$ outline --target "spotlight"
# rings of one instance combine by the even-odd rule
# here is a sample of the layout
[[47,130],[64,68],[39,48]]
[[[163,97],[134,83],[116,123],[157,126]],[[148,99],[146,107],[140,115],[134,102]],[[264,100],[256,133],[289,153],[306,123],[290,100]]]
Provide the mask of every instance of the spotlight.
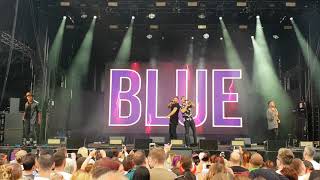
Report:
[[97,19],[97,16],[93,16],[94,19]]
[[198,13],[198,18],[201,19],[205,19],[206,17],[205,13],[200,13],[199,15]]
[[81,12],[81,16],[79,16],[83,19],[86,19],[88,16],[85,12]]
[[194,38],[195,37],[191,36],[191,40],[194,40]]
[[149,34],[145,37],[148,39],[152,39],[153,35],[152,37],[152,34]]
[[204,33],[206,34],[203,34],[203,38],[205,39],[209,39],[210,35],[208,33]]
[[135,16],[132,16],[131,19],[134,20],[135,18]]
[[260,19],[260,16],[258,15],[255,17],[258,19]]
[[221,42],[223,39],[223,37],[220,37]]
[[63,19],[66,19],[68,17],[64,16],[63,15]]
[[154,19],[156,16],[156,14],[154,13],[149,13],[147,17],[150,19]]
[[293,17],[290,17],[290,21],[293,21]]
[[243,7],[247,6],[247,0],[237,0],[237,4],[235,4],[239,7]]
[[219,20],[222,20],[222,17],[220,15]]
[[278,38],[279,40],[279,36],[275,34],[273,35],[273,39],[277,40]]
[[251,39],[254,39],[254,36],[251,36]]

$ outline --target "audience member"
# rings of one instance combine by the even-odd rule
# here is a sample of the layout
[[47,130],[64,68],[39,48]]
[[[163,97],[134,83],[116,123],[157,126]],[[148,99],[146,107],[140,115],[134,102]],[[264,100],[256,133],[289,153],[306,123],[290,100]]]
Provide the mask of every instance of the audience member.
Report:
[[36,165],[39,174],[33,179],[38,180],[49,180],[50,178],[51,173],[53,172],[52,170],[54,167],[54,162],[53,158],[50,154],[46,154],[44,155],[40,155],[36,160]]
[[127,178],[125,176],[118,172],[112,171],[111,171],[107,173],[98,178],[97,180],[127,180]]
[[239,152],[235,152],[235,151],[230,154],[229,163],[230,168],[232,169],[234,174],[237,175],[246,175],[248,176],[249,175],[248,171],[249,173],[248,169],[245,168],[241,166],[241,156]]
[[311,172],[310,175],[309,180],[320,180],[320,170],[315,170]]
[[293,159],[291,164],[290,167],[295,170],[298,175],[299,179],[302,179],[305,174],[306,170],[305,166],[302,160],[301,160],[297,158]]
[[150,175],[149,171],[146,167],[142,166],[141,166],[137,168],[133,176],[133,180],[150,180]]
[[57,151],[53,156],[54,161],[55,165],[55,167],[54,171],[57,173],[62,175],[64,180],[70,180],[72,175],[71,174],[64,171],[65,170],[66,160],[65,153],[62,151]]
[[263,158],[259,153],[255,153],[251,155],[249,169],[250,173],[256,170],[261,168],[262,167],[264,163]]
[[17,180],[22,178],[22,169],[20,164],[16,163],[9,163],[11,164],[7,164],[0,166],[0,179],[3,180]]
[[242,154],[242,165],[240,165],[246,169],[249,169],[249,165],[250,163],[249,162],[251,157],[251,153],[247,151],[244,151]]
[[293,168],[289,166],[286,166],[282,168],[280,172],[282,175],[286,177],[290,180],[298,180],[298,173]]
[[183,171],[181,174],[183,174],[176,179],[180,180],[196,180],[196,176],[191,172],[193,167],[192,160],[190,157],[184,156],[181,159],[181,167]]
[[316,153],[315,148],[311,146],[306,146],[304,149],[303,156],[304,160],[306,160],[312,163],[314,171],[315,170],[320,170],[320,164],[314,160],[314,157]]
[[15,159],[9,162],[12,163],[17,163],[21,165],[22,163],[22,158],[28,153],[24,150],[20,150],[16,152],[15,155]]
[[132,180],[135,172],[136,168],[140,166],[146,166],[146,157],[144,151],[138,150],[140,151],[136,151],[133,155],[133,159],[132,161],[134,165],[134,166],[131,170],[130,169],[126,175],[126,178],[127,176],[129,180]]
[[210,166],[209,171],[205,177],[204,179],[207,180],[214,180],[218,179],[225,180],[225,179],[228,180],[233,178],[233,174],[227,169],[224,163],[224,159],[221,157],[216,157],[216,159],[214,163]]
[[71,180],[91,180],[91,174],[87,172],[82,170],[79,170],[74,173],[73,174]]
[[172,159],[172,163],[171,167],[172,165],[171,171],[177,175],[178,176],[182,175],[180,174],[181,160],[181,155],[175,155]]
[[0,166],[5,164],[9,161],[8,160],[7,158],[8,158],[6,154],[2,153],[0,153]]
[[35,175],[35,155],[31,154],[33,153],[29,153],[27,154],[22,158],[23,172],[23,179],[26,180],[33,180]]
[[269,160],[266,160],[263,166],[263,168],[268,168],[269,169],[276,170],[276,168],[273,161]]
[[176,178],[177,177],[174,173],[167,169],[166,169],[164,164],[166,159],[166,154],[163,148],[153,148],[149,153],[148,159],[150,167],[152,168],[150,171],[150,179],[153,180],[171,180]]
[[281,174],[281,170],[285,167],[291,166],[289,165],[291,164],[293,159],[294,159],[294,155],[292,151],[289,149],[285,148],[281,148],[278,150],[277,161],[277,166],[278,170],[276,172],[280,174]]
[[301,177],[300,179],[303,180],[308,180],[310,176],[310,173],[314,170],[313,167],[312,163],[306,160],[303,161],[303,162],[305,166],[306,169],[305,174],[302,179]]

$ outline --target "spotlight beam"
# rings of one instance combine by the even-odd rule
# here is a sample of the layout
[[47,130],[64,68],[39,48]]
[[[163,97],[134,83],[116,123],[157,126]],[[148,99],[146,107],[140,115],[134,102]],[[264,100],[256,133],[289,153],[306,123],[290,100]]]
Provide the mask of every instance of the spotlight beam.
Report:
[[65,26],[66,19],[65,15],[62,20],[56,35],[54,40],[52,44],[50,49],[48,58],[49,60],[49,71],[55,71],[55,70],[58,65],[61,51],[63,39]]
[[303,36],[301,32],[296,24],[293,19],[291,21],[293,25],[294,30],[297,37],[298,42],[301,48],[303,56],[304,56],[305,63],[306,63],[310,71],[311,77],[316,87],[317,92],[320,92],[320,78],[319,80],[320,74],[320,64],[318,59],[316,55],[305,38]]
[[[134,18],[132,18],[130,25],[125,35],[119,50],[116,57],[114,65],[115,66],[117,67],[127,65],[131,54],[132,40],[133,32],[133,28]],[[132,17],[134,17],[133,15]]]
[[254,51],[253,81],[256,88],[257,92],[261,93],[264,103],[270,100],[274,100],[278,105],[278,110],[281,115],[282,119],[282,123],[284,126],[289,128],[283,129],[284,134],[290,132],[291,125],[290,121],[286,121],[286,119],[290,119],[292,115],[290,111],[293,107],[292,101],[282,87],[274,69],[271,55],[264,35],[263,28],[261,22],[261,18],[257,18],[256,29],[256,36],[252,40]]
[[87,74],[88,72],[89,63],[91,54],[93,38],[96,20],[96,18],[93,18],[90,26],[82,42],[82,43],[75,56],[70,70],[68,76],[71,81],[72,85],[71,87],[75,88],[75,89],[79,88],[80,84]]

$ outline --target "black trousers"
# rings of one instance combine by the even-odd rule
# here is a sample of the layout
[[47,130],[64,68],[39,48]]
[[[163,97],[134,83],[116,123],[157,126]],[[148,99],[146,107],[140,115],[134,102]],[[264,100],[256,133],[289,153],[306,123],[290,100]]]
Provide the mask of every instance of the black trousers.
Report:
[[184,122],[185,132],[185,141],[187,146],[190,146],[190,139],[189,132],[190,128],[191,128],[194,141],[193,145],[194,144],[198,143],[197,142],[196,131],[195,123],[193,119],[191,120],[186,120],[186,118]]
[[170,122],[169,125],[169,133],[170,137],[169,141],[171,142],[172,139],[177,139],[177,132],[176,134],[177,125],[179,124]]
[[37,140],[37,136],[38,132],[37,134],[38,128],[38,124],[36,123],[34,124],[29,121],[31,120],[24,120],[23,123],[23,138],[27,138],[25,139],[32,138],[33,140]]
[[269,131],[269,138],[267,139],[272,140],[279,140],[279,132],[278,128],[273,128],[275,129],[271,129],[267,130]]

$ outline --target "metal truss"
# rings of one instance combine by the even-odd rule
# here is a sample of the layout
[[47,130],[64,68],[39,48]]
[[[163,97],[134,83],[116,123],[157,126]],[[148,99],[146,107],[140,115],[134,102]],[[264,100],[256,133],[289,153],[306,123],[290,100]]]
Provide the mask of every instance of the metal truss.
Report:
[[[31,59],[34,54],[34,51],[28,46],[20,41],[13,39],[13,49],[17,51],[22,53],[25,56]],[[1,32],[0,35],[0,42],[10,47],[11,45],[12,36],[5,32]]]

